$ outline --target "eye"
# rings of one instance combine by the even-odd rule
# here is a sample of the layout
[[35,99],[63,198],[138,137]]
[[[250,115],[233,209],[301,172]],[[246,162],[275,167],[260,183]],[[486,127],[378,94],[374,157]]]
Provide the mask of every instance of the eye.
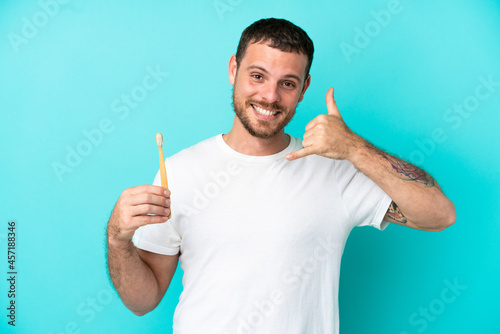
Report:
[[253,74],[252,77],[259,80],[263,77],[262,76],[258,74]]
[[285,87],[294,88],[295,86],[296,85],[292,82],[284,82],[283,85],[287,86]]

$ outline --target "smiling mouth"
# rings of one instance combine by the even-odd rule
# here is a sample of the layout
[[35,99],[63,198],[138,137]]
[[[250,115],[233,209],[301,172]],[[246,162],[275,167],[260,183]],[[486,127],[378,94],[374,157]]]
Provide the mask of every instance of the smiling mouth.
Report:
[[274,116],[281,112],[280,111],[272,110],[265,109],[261,107],[254,104],[251,104],[251,105],[256,112],[262,115],[267,116]]

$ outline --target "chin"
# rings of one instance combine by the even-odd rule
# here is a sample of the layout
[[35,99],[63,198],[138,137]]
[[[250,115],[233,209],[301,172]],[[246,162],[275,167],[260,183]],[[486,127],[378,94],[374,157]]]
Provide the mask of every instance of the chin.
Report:
[[257,130],[249,126],[248,127],[244,124],[245,127],[248,132],[253,136],[262,139],[269,139],[274,137],[280,133],[283,128],[272,129],[264,130]]

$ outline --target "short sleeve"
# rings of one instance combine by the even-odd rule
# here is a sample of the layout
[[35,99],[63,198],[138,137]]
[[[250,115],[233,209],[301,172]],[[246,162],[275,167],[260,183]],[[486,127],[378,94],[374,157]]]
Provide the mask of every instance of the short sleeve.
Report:
[[[173,216],[171,219],[164,223],[144,225],[136,230],[132,239],[133,243],[137,248],[165,255],[175,255],[180,251],[181,237],[176,227],[176,223]],[[159,172],[158,172],[154,180],[153,185],[161,185],[161,180]]]
[[335,160],[335,172],[337,184],[339,188],[341,198],[347,211],[352,226],[372,226],[380,230],[384,230],[390,222],[382,221],[392,200],[376,183],[356,168],[352,163],[347,160]]

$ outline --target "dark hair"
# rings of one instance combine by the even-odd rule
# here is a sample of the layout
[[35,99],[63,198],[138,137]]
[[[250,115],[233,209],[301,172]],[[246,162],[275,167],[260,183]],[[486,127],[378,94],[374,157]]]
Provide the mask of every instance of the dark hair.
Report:
[[241,36],[236,53],[236,61],[239,66],[249,44],[262,42],[270,47],[278,49],[285,52],[295,52],[299,54],[305,54],[308,58],[308,63],[306,67],[306,72],[305,79],[307,79],[313,58],[314,48],[312,41],[304,30],[290,22],[283,19],[270,18],[259,20],[253,23],[244,30]]

